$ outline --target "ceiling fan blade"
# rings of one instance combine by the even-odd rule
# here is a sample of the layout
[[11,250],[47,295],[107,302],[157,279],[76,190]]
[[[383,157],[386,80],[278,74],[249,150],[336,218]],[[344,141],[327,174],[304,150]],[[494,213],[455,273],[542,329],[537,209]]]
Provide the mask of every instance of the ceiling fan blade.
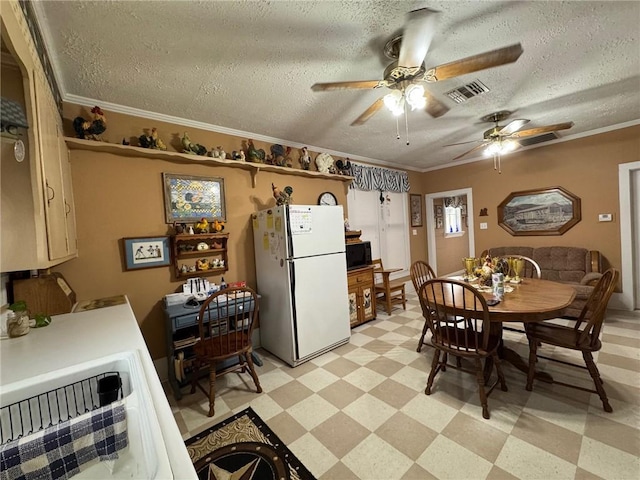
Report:
[[525,119],[515,119],[498,131],[498,134],[503,135],[509,135],[517,131],[531,120]]
[[482,144],[476,146],[464,153],[453,158],[452,161],[454,161],[463,157],[479,149],[484,147],[487,144],[483,142]]
[[483,141],[485,140],[470,140],[472,141],[468,141],[451,144],[444,145],[443,147],[455,146],[468,144],[473,143],[485,142]]
[[481,70],[498,66],[515,62],[523,52],[522,46],[518,43],[510,46],[483,53],[469,57],[433,68],[431,72],[427,72],[424,78],[428,81],[438,81]]
[[355,120],[351,124],[351,126],[357,126],[363,124],[383,107],[384,103],[383,96],[375,102],[364,112]]
[[510,138],[520,138],[532,136],[537,135],[548,132],[557,131],[571,128],[575,124],[572,122],[565,122],[561,123],[547,126],[533,128],[525,130],[517,131],[510,135]]
[[437,118],[447,113],[450,109],[443,103],[438,100],[438,99],[425,89],[424,94],[425,99],[426,98],[427,102],[425,110],[428,114],[434,118]]
[[400,50],[398,60],[398,66],[403,67],[420,67],[424,60],[435,32],[435,24],[440,12],[426,8],[408,12],[400,46]]
[[312,85],[311,89],[314,91],[329,91],[333,90],[356,89],[372,89],[380,86],[380,81],[374,80],[376,81],[348,81],[340,82],[318,83]]

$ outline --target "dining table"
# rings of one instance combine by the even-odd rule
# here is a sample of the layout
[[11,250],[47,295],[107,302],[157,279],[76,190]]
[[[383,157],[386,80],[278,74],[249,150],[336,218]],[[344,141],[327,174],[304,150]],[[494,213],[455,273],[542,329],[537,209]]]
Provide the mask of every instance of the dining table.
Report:
[[[509,363],[524,372],[528,372],[529,364],[517,352],[504,343],[502,336],[502,326],[506,323],[523,323],[525,327],[527,323],[544,321],[562,316],[565,309],[571,304],[575,297],[576,291],[571,285],[537,278],[521,278],[519,283],[505,282],[505,292],[498,304],[488,306],[492,333],[500,335],[501,339],[498,354],[500,359]],[[495,298],[490,287],[484,287],[476,281],[470,281],[469,284],[477,288],[487,300]],[[536,379],[550,383],[554,382],[552,378],[547,372],[536,372]],[[492,369],[492,361],[489,356],[485,365],[485,377],[487,381]],[[460,276],[452,279],[461,280]]]

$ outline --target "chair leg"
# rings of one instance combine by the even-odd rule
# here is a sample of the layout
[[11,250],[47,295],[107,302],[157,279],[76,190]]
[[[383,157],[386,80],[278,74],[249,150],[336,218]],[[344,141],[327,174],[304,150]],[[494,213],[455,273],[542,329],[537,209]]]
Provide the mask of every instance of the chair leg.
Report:
[[216,367],[215,362],[210,363],[209,384],[209,409],[208,416],[210,417],[214,416],[215,389],[216,377]]
[[251,355],[251,351],[244,354],[248,368],[250,374],[255,384],[257,393],[262,393],[262,388],[259,381],[257,374],[255,371],[253,360]]
[[532,387],[535,374],[535,365],[537,361],[537,351],[538,343],[536,340],[529,337],[528,339],[529,345],[529,368],[527,376],[526,391],[532,391]]
[[401,292],[402,297],[402,301],[403,309],[406,310],[406,301],[405,288],[403,284]]
[[441,351],[436,348],[434,354],[432,362],[432,367],[428,377],[427,386],[426,384],[425,392],[426,396],[431,394],[431,389],[436,374],[439,366],[439,362]]
[[200,360],[196,357],[194,360],[194,365],[193,363],[194,368],[192,373],[192,377],[190,394],[194,394],[196,390],[196,386],[198,381],[198,373],[200,369],[201,365],[201,364]]
[[504,375],[501,364],[501,362],[496,352],[493,356],[495,366],[499,381],[500,381],[502,391],[508,391]]
[[428,328],[428,323],[426,319],[425,320],[424,324],[417,349],[417,352],[421,352],[421,349],[424,343],[424,341]]
[[599,395],[603,405],[603,409],[610,414],[613,410],[609,403],[606,393],[604,389],[602,380],[600,376],[599,371],[593,360],[593,355],[589,352],[582,352],[587,368],[594,382],[596,390]]
[[484,387],[485,380],[484,379],[484,371],[482,363],[479,357],[475,359],[476,369],[476,375],[478,386],[478,391],[481,404],[482,408],[482,412],[483,418],[488,419],[490,418],[490,413],[489,415],[487,396]]

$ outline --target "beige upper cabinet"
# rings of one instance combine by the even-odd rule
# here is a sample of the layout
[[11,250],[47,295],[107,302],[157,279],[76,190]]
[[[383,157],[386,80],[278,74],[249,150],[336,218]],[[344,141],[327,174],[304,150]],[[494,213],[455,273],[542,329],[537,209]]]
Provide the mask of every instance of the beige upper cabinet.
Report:
[[29,33],[28,28],[17,3],[13,1],[2,1],[0,7],[2,26],[2,95],[18,102],[24,106],[29,126],[28,130],[22,130],[22,139],[26,145],[26,157],[23,162],[17,162],[13,155],[13,138],[2,138],[0,221],[1,238],[0,249],[0,271],[5,272],[49,268],[77,256],[76,228],[68,151],[62,133],[62,122]]

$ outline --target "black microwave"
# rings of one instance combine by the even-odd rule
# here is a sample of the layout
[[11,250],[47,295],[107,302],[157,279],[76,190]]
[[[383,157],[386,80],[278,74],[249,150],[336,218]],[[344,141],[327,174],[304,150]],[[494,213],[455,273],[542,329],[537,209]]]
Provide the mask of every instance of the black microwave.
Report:
[[371,264],[372,259],[371,256],[371,245],[369,241],[361,241],[363,242],[346,243],[346,252],[347,270],[359,268]]

